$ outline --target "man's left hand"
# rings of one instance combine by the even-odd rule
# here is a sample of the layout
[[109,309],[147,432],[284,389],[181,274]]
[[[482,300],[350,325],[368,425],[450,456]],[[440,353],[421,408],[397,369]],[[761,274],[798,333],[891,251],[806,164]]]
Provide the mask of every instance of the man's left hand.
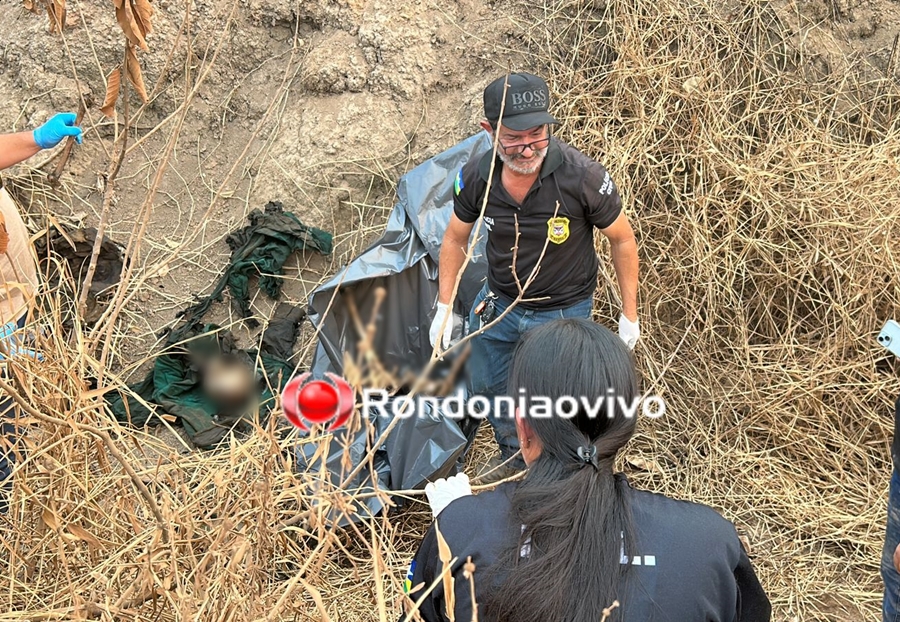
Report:
[[618,333],[620,337],[628,347],[629,349],[633,350],[640,336],[639,320],[631,321],[622,313],[619,320],[619,326]]

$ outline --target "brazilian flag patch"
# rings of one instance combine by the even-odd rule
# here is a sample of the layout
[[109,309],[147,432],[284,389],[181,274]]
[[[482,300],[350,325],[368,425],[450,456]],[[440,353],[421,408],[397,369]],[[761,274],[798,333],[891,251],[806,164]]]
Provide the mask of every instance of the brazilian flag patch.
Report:
[[455,179],[454,186],[455,194],[458,196],[463,188],[464,188],[464,184],[462,178],[462,170],[459,170]]
[[416,565],[416,560],[412,560],[411,564],[408,571],[403,585],[404,593],[408,594],[412,588],[412,582]]

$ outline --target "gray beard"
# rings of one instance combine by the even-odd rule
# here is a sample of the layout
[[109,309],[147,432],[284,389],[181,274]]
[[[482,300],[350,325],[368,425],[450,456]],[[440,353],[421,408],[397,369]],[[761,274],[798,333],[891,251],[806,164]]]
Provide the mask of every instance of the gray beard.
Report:
[[517,155],[509,155],[504,153],[502,149],[498,149],[498,154],[502,162],[514,172],[519,174],[526,175],[534,174],[539,171],[549,150],[549,146],[536,152],[538,156],[536,160],[529,166],[525,166],[518,163],[519,158],[521,154]]

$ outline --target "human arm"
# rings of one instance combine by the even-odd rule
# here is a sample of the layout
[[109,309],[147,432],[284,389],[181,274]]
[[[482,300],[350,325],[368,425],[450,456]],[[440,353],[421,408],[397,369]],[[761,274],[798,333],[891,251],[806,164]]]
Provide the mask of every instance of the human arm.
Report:
[[82,129],[75,125],[77,116],[73,113],[58,113],[45,123],[32,131],[29,131],[0,135],[0,171],[25,160],[34,155],[40,150],[54,147],[67,137],[71,136],[75,138],[78,143],[82,142]]
[[434,348],[439,345],[445,349],[450,346],[454,325],[463,325],[462,318],[452,313],[450,305],[453,289],[465,259],[470,233],[481,212],[476,209],[471,196],[473,184],[464,182],[464,168],[458,171],[454,184],[453,209],[442,241],[438,269],[438,298],[435,313],[429,331],[429,342]]
[[[465,572],[465,564],[472,555],[465,553],[452,544],[454,538],[444,532],[453,529],[452,525],[440,521],[444,526],[441,531],[450,550],[451,556],[455,561],[445,574],[445,564],[441,561],[436,529],[440,522],[436,520],[428,530],[410,567],[404,587],[404,591],[412,601],[407,604],[407,609],[420,600],[417,611],[422,620],[426,622],[446,622],[450,619],[447,613],[447,599],[445,589],[445,580],[448,574],[454,579],[454,612],[456,620],[471,620],[474,604],[472,600],[472,586]],[[404,622],[408,617],[404,612],[399,621]],[[411,615],[410,620],[418,619]],[[476,604],[479,599],[476,593]]]
[[637,243],[631,226],[624,212],[620,212],[613,224],[600,231],[606,236],[610,243],[610,251],[618,282],[623,306],[622,311],[626,318],[632,322],[637,322],[638,318],[637,307],[637,298],[639,271],[639,265]]
[[623,307],[622,314],[632,325],[632,332],[638,333],[637,295],[639,270],[637,247],[634,233],[622,207],[622,201],[617,188],[606,169],[598,163],[594,162],[586,169],[582,185],[582,199],[588,220],[598,228],[610,242],[611,254],[617,278]]
[[[404,584],[404,592],[410,599],[412,603],[422,600],[417,609],[418,615],[426,622],[443,622],[443,618],[439,616],[435,607],[435,596],[433,591],[422,598],[433,582],[433,561],[438,555],[434,523],[426,533],[410,565]],[[417,619],[413,616],[407,617],[407,613],[403,612],[398,622],[403,622],[409,619]],[[436,587],[440,590],[440,584]],[[411,608],[411,604],[406,608]]]
[[734,571],[734,576],[737,587],[737,603],[736,622],[769,622],[771,618],[771,605],[757,577],[750,561],[745,552],[741,548],[740,560]]
[[42,354],[30,348],[23,347],[24,344],[33,345],[33,337],[26,334],[20,330],[19,325],[16,321],[11,321],[0,327],[0,361],[5,361],[9,358],[14,358],[24,356],[40,361],[45,360]]
[[469,238],[474,224],[463,222],[455,213],[451,213],[449,223],[442,242],[439,258],[439,292],[438,301],[443,304],[449,304],[455,283],[466,256]]
[[31,157],[37,153],[41,149],[34,140],[32,131],[24,131],[16,133],[0,135],[0,170],[10,167]]
[[461,221],[455,213],[451,213],[449,224],[444,236],[439,257],[439,277],[438,281],[439,289],[437,308],[429,330],[429,339],[432,346],[438,345],[438,339],[443,348],[449,347],[451,340],[454,324],[461,324],[461,319],[455,322],[451,312],[450,302],[456,280],[465,259],[468,240],[473,224]]

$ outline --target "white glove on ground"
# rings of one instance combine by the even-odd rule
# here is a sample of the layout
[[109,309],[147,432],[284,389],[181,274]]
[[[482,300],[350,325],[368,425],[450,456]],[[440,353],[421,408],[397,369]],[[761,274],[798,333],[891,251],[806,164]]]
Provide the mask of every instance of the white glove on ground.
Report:
[[441,511],[454,500],[472,494],[468,476],[464,472],[446,479],[440,478],[435,482],[426,484],[425,492],[432,511],[433,517],[437,518]]
[[619,320],[619,324],[618,333],[620,337],[628,347],[629,349],[633,350],[640,336],[639,320],[632,323],[623,313]]
[[[430,344],[434,347],[437,342],[441,327],[445,317],[450,311],[449,305],[438,302],[436,313],[431,325],[429,333]],[[451,343],[451,338],[454,325],[462,325],[462,318],[454,313],[447,322],[445,327],[441,336],[441,346],[444,350],[449,347]]]

